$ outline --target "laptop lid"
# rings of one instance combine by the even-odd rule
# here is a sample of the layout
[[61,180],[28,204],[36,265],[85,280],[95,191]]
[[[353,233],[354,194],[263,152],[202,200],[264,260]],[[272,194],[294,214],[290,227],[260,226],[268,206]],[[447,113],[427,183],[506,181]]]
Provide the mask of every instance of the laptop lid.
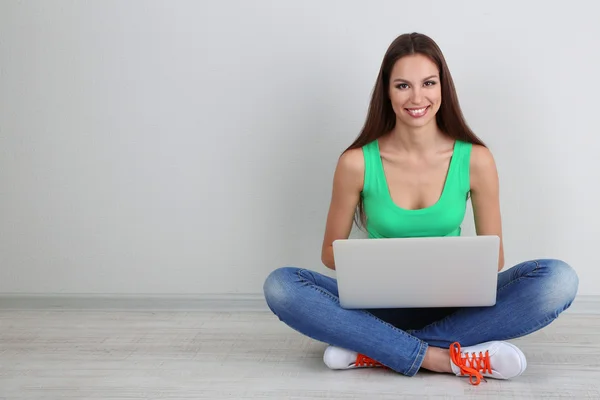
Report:
[[333,242],[333,246],[340,303],[341,307],[349,309],[489,306],[495,305],[496,299],[499,249],[500,241],[499,236],[480,236],[467,237],[445,237],[366,239],[341,239]]

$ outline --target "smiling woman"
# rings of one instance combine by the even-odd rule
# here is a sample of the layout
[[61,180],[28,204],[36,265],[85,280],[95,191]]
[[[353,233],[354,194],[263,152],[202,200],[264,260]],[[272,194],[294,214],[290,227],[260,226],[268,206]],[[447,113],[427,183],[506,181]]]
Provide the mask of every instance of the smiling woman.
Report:
[[[451,75],[443,55],[436,43],[426,35],[414,33],[401,35],[393,41],[384,57],[375,85],[365,124],[359,136],[340,156],[334,176],[332,194],[322,247],[322,261],[328,268],[335,269],[332,242],[349,237],[353,220],[367,231],[371,239],[427,236],[460,236],[467,200],[471,197],[477,235],[497,235],[501,242],[498,269],[502,269],[504,262],[497,170],[491,152],[467,125],[461,111]],[[330,344],[324,355],[324,363],[334,370],[370,366],[384,366],[411,377],[421,368],[471,377],[471,383],[478,384],[483,377],[502,379],[514,378],[523,373],[527,365],[524,353],[506,340],[532,333],[547,325],[572,304],[578,288],[578,276],[564,261],[543,259],[524,262],[498,274],[496,305],[491,307],[366,310],[348,310],[340,307],[336,280],[319,273],[294,267],[279,268],[271,273],[264,284],[265,297],[271,310],[290,327],[313,338]]]

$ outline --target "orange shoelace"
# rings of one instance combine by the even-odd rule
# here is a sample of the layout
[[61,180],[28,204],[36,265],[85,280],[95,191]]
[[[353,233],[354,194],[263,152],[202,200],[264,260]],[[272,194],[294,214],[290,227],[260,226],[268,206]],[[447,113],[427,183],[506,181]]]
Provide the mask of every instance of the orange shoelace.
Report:
[[459,343],[455,342],[450,345],[450,356],[453,363],[458,366],[462,375],[469,375],[470,384],[478,385],[483,378],[482,373],[492,373],[489,356],[488,352],[476,354],[477,353],[465,354],[464,359],[461,355],[461,347]]
[[358,354],[355,362],[355,366],[360,367],[385,367],[384,365],[364,355],[360,354]]

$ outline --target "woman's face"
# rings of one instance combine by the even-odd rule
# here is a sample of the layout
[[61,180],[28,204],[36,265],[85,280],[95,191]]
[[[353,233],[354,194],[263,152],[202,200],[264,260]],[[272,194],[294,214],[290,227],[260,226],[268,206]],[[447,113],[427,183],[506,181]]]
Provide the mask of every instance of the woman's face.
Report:
[[442,99],[439,72],[436,65],[426,56],[417,54],[403,57],[396,62],[392,70],[390,77],[389,95],[393,109],[396,115],[397,122],[410,127],[422,127],[435,122],[435,116],[440,107]]

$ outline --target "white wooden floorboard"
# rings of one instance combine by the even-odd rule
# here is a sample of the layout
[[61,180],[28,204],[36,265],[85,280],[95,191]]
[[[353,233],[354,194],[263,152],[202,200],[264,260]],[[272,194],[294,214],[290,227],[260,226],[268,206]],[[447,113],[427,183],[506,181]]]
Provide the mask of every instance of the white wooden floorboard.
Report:
[[57,310],[0,310],[0,398],[9,399],[315,399],[351,399],[446,398],[509,399],[547,398],[600,399],[600,315],[564,314],[550,326],[530,336],[514,341],[528,356],[528,369],[524,375],[513,381],[488,380],[477,387],[470,386],[466,380],[452,376],[421,372],[411,379],[382,369],[329,371],[322,362],[322,354],[326,345],[303,336],[284,325],[272,314],[262,311],[227,312],[223,311]]

